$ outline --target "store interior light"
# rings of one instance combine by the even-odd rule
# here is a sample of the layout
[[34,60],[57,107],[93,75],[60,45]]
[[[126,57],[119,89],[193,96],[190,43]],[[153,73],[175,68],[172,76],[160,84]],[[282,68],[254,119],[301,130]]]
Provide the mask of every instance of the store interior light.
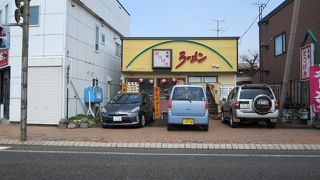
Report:
[[153,79],[150,79],[149,82],[151,84],[153,84]]
[[161,82],[164,83],[166,82],[166,79],[162,79]]

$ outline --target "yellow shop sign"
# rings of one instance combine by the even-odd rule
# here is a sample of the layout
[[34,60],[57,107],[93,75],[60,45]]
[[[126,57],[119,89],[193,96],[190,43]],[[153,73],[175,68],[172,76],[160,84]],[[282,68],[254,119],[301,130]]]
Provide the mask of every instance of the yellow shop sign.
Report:
[[220,39],[214,38],[188,39],[179,38],[177,39],[147,39],[132,39],[123,39],[123,47],[122,70],[125,72],[129,71],[136,72],[151,72],[157,69],[166,69],[172,72],[237,72],[237,55],[238,47],[237,38],[222,38]]

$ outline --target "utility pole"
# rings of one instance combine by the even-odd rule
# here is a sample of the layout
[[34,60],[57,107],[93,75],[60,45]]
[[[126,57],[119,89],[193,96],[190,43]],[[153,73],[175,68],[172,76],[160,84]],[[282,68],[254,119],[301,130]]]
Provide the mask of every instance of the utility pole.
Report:
[[219,32],[221,31],[225,31],[225,29],[221,28],[220,29],[220,25],[219,27],[220,23],[225,22],[225,20],[221,20],[217,19],[218,20],[214,20],[210,19],[215,22],[216,22],[216,29],[210,29],[208,30],[215,31],[216,31],[217,35],[218,38],[219,36]]
[[[21,104],[20,133],[20,141],[26,141],[27,137],[27,95],[28,73],[28,58],[29,36],[29,16],[30,4],[30,0],[15,0],[15,4],[17,8],[14,15],[17,23],[12,25],[13,26],[21,26],[23,30],[22,43],[22,56],[21,77]],[[21,23],[20,24],[21,18],[23,18],[23,22]]]
[[283,78],[283,83],[281,92],[280,109],[280,113],[285,102],[288,84],[289,78],[290,68],[291,70],[292,59],[295,41],[296,37],[296,33],[298,24],[299,13],[300,9],[300,4],[301,0],[295,0],[294,3],[292,19],[288,45],[288,49],[287,53],[285,66]]
[[22,78],[21,85],[21,135],[20,140],[22,141],[26,141],[27,135],[27,94],[28,74],[28,58],[29,38],[29,19],[30,1],[28,0],[24,0],[23,13],[23,22],[22,26],[23,30],[22,45],[22,55],[21,80]]
[[[259,70],[260,76],[260,81],[258,82],[263,83],[263,47],[261,43],[260,44],[262,37],[262,33],[263,33],[260,28],[259,26],[259,50],[260,48],[259,57],[259,64],[260,72]],[[259,18],[259,22],[261,21],[262,17],[262,13],[264,9],[266,6],[266,4],[260,2],[260,0],[259,0],[257,4],[258,6]]]

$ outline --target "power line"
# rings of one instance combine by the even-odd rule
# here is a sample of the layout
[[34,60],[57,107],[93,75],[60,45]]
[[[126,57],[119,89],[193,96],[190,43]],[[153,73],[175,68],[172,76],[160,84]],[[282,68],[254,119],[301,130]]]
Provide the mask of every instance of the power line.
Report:
[[247,33],[257,20],[259,18],[259,14],[252,23],[240,37],[241,40],[243,36]]
[[[259,11],[261,10],[261,12],[259,12],[258,16],[257,16],[251,24],[246,30],[240,37],[241,40],[251,28],[259,18],[260,21],[259,17],[261,17],[262,11],[263,9],[260,9],[260,7],[262,4],[261,5],[259,0],[258,4],[259,8]],[[264,4],[264,7],[268,5],[267,4],[271,1],[269,0]]]

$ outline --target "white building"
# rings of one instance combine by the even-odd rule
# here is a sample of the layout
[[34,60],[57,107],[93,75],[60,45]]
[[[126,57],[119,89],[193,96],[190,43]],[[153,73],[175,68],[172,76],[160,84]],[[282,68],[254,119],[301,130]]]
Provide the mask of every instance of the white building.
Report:
[[[121,71],[121,36],[128,36],[129,30],[130,15],[117,0],[31,0],[30,25],[29,48],[28,102],[28,123],[37,124],[57,124],[62,117],[70,116],[86,112],[86,107],[84,103],[84,88],[88,86],[92,85],[92,79],[97,78],[99,81],[99,86],[103,88],[103,96],[104,100],[103,104],[119,90]],[[10,40],[9,61],[7,65],[0,67],[0,90],[1,116],[13,122],[20,121],[21,89],[21,64],[22,42],[22,29],[19,27],[10,27]],[[0,0],[0,19],[2,24],[14,23],[14,12],[16,8],[14,0]],[[67,80],[67,74],[69,70],[70,77],[70,81]]]

